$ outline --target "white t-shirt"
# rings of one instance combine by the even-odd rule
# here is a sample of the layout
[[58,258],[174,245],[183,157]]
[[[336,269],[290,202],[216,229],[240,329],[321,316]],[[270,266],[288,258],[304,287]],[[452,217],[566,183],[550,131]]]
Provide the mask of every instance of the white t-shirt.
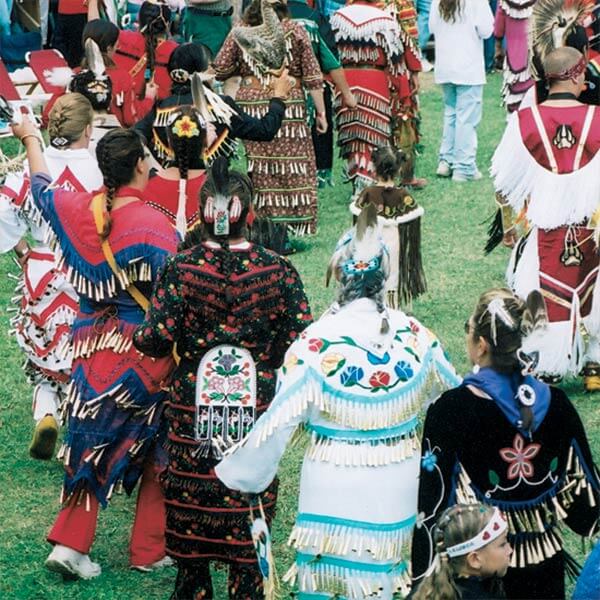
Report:
[[435,37],[435,82],[439,84],[446,83],[451,83],[459,85],[480,85],[486,82],[484,59],[483,40],[493,35],[494,17],[491,11],[488,0],[461,0],[461,13],[456,15],[456,20],[448,22],[442,19],[439,9],[440,0],[433,0],[429,18],[429,27],[431,32]]

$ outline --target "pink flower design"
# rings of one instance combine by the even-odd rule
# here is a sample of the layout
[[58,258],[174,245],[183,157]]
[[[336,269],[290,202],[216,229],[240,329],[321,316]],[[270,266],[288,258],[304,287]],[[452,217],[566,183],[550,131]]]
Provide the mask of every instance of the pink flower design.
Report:
[[512,448],[504,448],[500,449],[501,458],[509,464],[507,475],[509,480],[513,480],[522,475],[525,479],[533,477],[534,473],[534,468],[531,460],[540,452],[541,445],[537,443],[533,443],[525,446],[525,440],[520,434],[516,434],[514,439]]
[[207,389],[215,391],[222,394],[225,393],[224,386],[224,378],[216,375],[214,375],[209,379]]
[[244,390],[244,382],[242,378],[238,376],[236,376],[229,379],[228,384],[228,394],[231,394],[240,391]]

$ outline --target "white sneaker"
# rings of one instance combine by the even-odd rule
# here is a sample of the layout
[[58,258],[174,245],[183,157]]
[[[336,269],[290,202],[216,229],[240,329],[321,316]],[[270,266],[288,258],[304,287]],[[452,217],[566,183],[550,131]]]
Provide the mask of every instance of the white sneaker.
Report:
[[101,574],[101,568],[99,564],[92,562],[88,554],[83,554],[69,547],[56,544],[45,562],[45,567],[51,571],[59,573],[63,575],[84,579],[91,579]]
[[447,161],[443,160],[440,160],[436,171],[436,175],[440,177],[450,177],[452,174],[452,170],[450,165]]
[[482,179],[483,175],[478,169],[473,175],[468,176],[455,172],[452,176],[452,181],[457,182],[461,182],[476,181]]
[[434,67],[424,56],[421,60],[421,64],[422,72],[425,73],[431,72],[434,68]]
[[175,565],[174,561],[171,557],[166,556],[161,559],[155,562],[148,565],[131,565],[131,569],[146,573],[150,572],[167,567],[171,567]]

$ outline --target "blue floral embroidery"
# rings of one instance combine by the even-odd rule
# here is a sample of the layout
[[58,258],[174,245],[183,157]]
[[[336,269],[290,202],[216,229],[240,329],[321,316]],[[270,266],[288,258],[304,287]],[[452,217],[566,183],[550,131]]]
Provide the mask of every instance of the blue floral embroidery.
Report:
[[357,366],[349,366],[340,374],[340,381],[344,386],[349,387],[357,384],[364,376],[364,372],[362,368]]
[[367,352],[367,358],[370,364],[377,365],[384,364],[388,364],[390,360],[390,356],[388,352],[384,352],[386,353],[381,357],[379,357],[375,355],[370,352]]
[[422,457],[421,462],[422,462],[422,466],[426,471],[432,472],[435,468],[437,464],[437,457],[431,450],[427,450]]
[[404,382],[413,377],[414,372],[410,364],[404,361],[400,361],[395,365],[394,370],[399,379]]

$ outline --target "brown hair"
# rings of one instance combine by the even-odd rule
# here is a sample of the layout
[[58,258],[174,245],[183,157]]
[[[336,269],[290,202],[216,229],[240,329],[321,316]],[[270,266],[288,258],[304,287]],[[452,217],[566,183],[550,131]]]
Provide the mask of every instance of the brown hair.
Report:
[[439,11],[441,16],[444,21],[453,23],[461,16],[462,10],[462,0],[440,0],[439,7]]
[[[249,26],[257,26],[263,23],[262,17],[261,0],[253,0],[246,9],[242,15],[242,19],[245,24]],[[285,1],[273,2],[273,8],[280,20],[287,18],[290,16],[289,10]]]
[[462,570],[466,562],[467,555],[452,557],[447,556],[447,548],[462,543],[478,535],[485,527],[492,517],[495,509],[483,504],[475,503],[473,504],[457,504],[447,509],[441,514],[433,531],[433,543],[439,564],[429,573],[425,577],[413,596],[413,600],[457,600],[461,598],[461,593],[456,584],[454,579]]
[[100,235],[101,239],[105,240],[110,234],[112,223],[110,215],[115,194],[119,188],[131,182],[134,177],[136,165],[139,159],[144,159],[145,153],[143,139],[134,129],[115,128],[102,137],[96,148],[96,153],[100,170],[103,176],[103,181],[106,188],[105,196],[105,210],[107,214],[104,229]]
[[67,148],[74,142],[80,139],[85,130],[86,126],[91,125],[93,121],[94,114],[92,106],[88,99],[79,93],[69,93],[59,97],[54,104],[49,114],[49,118],[48,131],[51,145],[59,149],[63,148]]

